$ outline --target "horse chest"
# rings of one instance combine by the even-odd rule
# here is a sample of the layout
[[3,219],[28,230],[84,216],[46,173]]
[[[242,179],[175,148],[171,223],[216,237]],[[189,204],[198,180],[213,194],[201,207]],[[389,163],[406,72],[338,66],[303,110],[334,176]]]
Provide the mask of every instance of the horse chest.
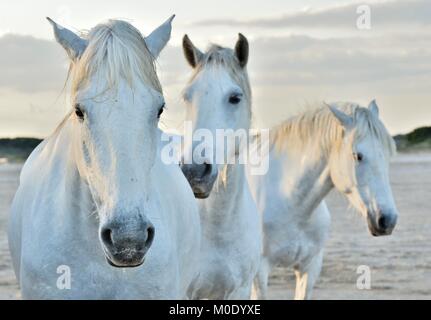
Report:
[[[172,262],[172,248],[167,247],[160,241],[155,240],[142,267],[128,269],[114,268],[107,263],[97,237],[83,241],[79,232],[63,232],[59,230],[52,230],[49,224],[45,224],[45,232],[27,232],[23,238],[23,249],[21,261],[21,277],[20,281],[24,298],[39,299],[158,299],[179,298],[180,285],[178,277],[178,265]],[[157,251],[157,259],[153,254]],[[161,272],[164,276],[160,277]]]
[[252,271],[257,268],[257,263],[249,258],[251,256],[246,256],[239,254],[240,253],[221,249],[214,249],[210,252],[207,252],[206,257],[202,265],[195,297],[195,299],[228,299],[238,291],[250,285],[256,271]]
[[234,219],[226,220],[228,215],[225,211],[206,206],[201,207],[203,217],[214,217],[219,211],[223,212],[226,216],[222,217],[225,221],[215,223],[210,219],[202,222],[201,263],[202,267],[200,272],[199,291],[199,298],[221,299],[225,299],[237,296],[237,292],[242,291],[246,292],[251,285],[258,268],[261,252],[260,220],[259,215],[252,199],[248,192],[244,192],[244,195],[235,202],[235,207],[230,209],[231,218],[234,214]]
[[[105,260],[98,261],[81,259],[74,256],[68,257],[59,255],[45,256],[46,262],[41,259],[33,259],[23,260],[21,268],[21,282],[23,297],[34,299],[168,299],[178,297],[179,283],[175,275],[177,270],[173,268],[156,269],[154,265],[148,264],[135,269],[120,269],[109,266]],[[166,272],[165,278],[161,279],[157,276],[161,272]]]
[[324,237],[320,235],[321,231],[317,227],[315,231],[312,226],[303,226],[291,224],[286,228],[280,229],[279,225],[267,224],[265,226],[265,255],[270,256],[270,258],[274,264],[288,267],[300,263],[304,263],[310,259],[321,250],[324,244]]

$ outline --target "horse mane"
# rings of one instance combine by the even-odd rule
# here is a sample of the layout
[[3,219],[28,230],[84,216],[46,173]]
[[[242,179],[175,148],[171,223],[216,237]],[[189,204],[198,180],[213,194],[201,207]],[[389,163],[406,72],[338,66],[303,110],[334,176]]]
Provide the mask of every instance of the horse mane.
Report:
[[[280,151],[289,146],[294,145],[300,147],[312,140],[320,144],[321,149],[327,156],[331,151],[332,146],[339,144],[342,140],[344,135],[344,128],[335,117],[327,106],[321,106],[314,110],[308,111],[285,121],[271,130],[270,135],[270,147]],[[359,141],[370,134],[379,141],[388,157],[394,155],[396,151],[395,143],[393,139],[382,122],[367,108],[362,107],[354,103],[345,102],[335,103],[335,106],[353,118],[355,140]]]
[[116,87],[120,79],[125,79],[132,88],[136,81],[140,81],[162,93],[162,88],[156,73],[155,59],[151,54],[140,31],[127,22],[120,20],[107,20],[109,21],[96,25],[85,37],[88,41],[88,45],[80,59],[76,62],[72,62],[70,69],[71,75],[71,92],[73,97],[82,85],[84,85],[97,73],[102,79],[106,79],[108,83],[108,89]]
[[246,68],[241,67],[238,59],[232,49],[219,46],[219,45],[212,44],[203,56],[201,60],[196,67],[188,83],[189,84],[195,79],[200,72],[206,68],[214,68],[221,67],[225,68],[228,73],[236,83],[240,86],[243,91],[245,99],[247,100],[250,114],[251,116],[252,93],[248,74]]
[[[120,20],[112,20],[99,24],[88,32],[81,31],[81,37],[88,39],[88,45],[79,61],[72,61],[70,65],[66,83],[70,78],[71,82],[71,95],[72,101],[76,96],[78,90],[89,81],[92,76],[98,73],[102,79],[108,80],[108,89],[116,87],[120,79],[125,79],[132,88],[137,80],[145,83],[162,94],[162,87],[160,83],[156,72],[155,59],[151,54],[140,31],[127,22]],[[63,127],[71,115],[71,111],[66,115],[53,132],[50,137],[56,136]]]

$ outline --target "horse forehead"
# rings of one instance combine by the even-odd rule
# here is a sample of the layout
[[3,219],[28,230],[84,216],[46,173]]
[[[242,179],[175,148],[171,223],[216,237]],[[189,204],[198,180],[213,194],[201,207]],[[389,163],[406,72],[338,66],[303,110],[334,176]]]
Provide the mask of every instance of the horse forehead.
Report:
[[145,84],[137,83],[133,85],[128,84],[126,80],[121,80],[116,87],[109,88],[109,85],[103,85],[97,82],[91,82],[84,88],[78,91],[76,97],[76,101],[86,104],[100,105],[116,107],[120,108],[135,105],[139,105],[152,107],[153,102],[163,102],[163,96],[158,92]]
[[354,144],[354,148],[355,152],[360,152],[364,153],[369,160],[371,160],[366,163],[372,164],[373,167],[377,167],[386,166],[389,162],[389,157],[386,156],[383,145],[382,145],[381,141],[369,134],[369,137],[365,137]]
[[382,151],[382,144],[380,140],[377,137],[370,133],[368,133],[364,135],[359,137],[353,137],[353,145],[357,148],[365,149],[364,151],[368,150],[369,151],[375,152]]
[[203,69],[196,77],[192,83],[191,87],[194,89],[207,89],[205,90],[211,89],[215,90],[216,89],[225,89],[237,85],[234,80],[230,77],[229,73],[224,67],[220,66],[210,66]]

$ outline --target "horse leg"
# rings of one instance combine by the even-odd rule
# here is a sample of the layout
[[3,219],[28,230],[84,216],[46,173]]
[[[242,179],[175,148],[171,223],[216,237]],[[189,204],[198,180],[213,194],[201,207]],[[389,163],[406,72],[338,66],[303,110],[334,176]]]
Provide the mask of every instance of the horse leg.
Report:
[[307,300],[311,299],[312,291],[315,284],[320,274],[322,266],[323,256],[323,249],[318,254],[313,257],[309,264],[305,266],[300,266],[295,270],[296,280],[295,296],[295,300]]
[[270,265],[268,260],[266,258],[262,258],[261,263],[260,263],[258,272],[254,280],[253,289],[253,299],[258,300],[267,300],[268,281],[270,269]]
[[222,300],[250,300],[251,298],[252,289],[252,285],[250,284],[243,287],[236,289],[235,292],[234,292],[230,294]]

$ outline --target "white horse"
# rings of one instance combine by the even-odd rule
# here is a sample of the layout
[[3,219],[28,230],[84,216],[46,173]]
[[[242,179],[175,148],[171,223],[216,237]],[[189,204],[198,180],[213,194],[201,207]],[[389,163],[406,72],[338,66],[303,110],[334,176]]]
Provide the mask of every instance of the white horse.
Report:
[[67,52],[71,60],[71,97],[73,108],[52,136],[39,145],[26,162],[20,177],[20,185],[13,202],[9,230],[9,241],[15,272],[21,288],[23,298],[38,299],[155,299],[186,298],[188,287],[197,275],[197,261],[200,239],[200,226],[198,208],[192,192],[178,165],[166,165],[160,160],[161,133],[158,127],[158,119],[164,108],[163,94],[154,66],[154,61],[170,38],[172,17],[145,38],[129,22],[110,20],[93,28],[84,39],[50,20],[57,40]]
[[[201,163],[193,156],[193,161],[182,165],[182,169],[199,201],[202,233],[201,266],[201,273],[190,296],[195,299],[249,299],[254,278],[258,269],[261,253],[261,228],[260,217],[247,184],[244,165],[239,164],[237,160],[243,150],[239,141],[222,146],[210,139],[191,144],[186,152],[195,152],[198,145],[209,151]],[[248,43],[246,38],[240,34],[234,51],[214,45],[205,53],[200,52],[186,35],[183,40],[183,46],[185,57],[194,70],[192,78],[184,92],[184,98],[188,107],[187,118],[193,121],[193,132],[204,129],[214,138],[217,130],[241,130],[248,134],[251,116],[251,91],[246,69],[248,57]],[[215,159],[218,154],[226,157],[225,162],[219,163]]]
[[378,117],[378,107],[374,100],[367,109],[351,103],[342,103],[318,109],[290,119],[271,131],[270,139],[269,172],[264,176],[248,175],[253,194],[263,217],[264,233],[263,257],[258,276],[255,283],[259,299],[266,298],[268,277],[270,272],[274,266],[294,267],[296,275],[296,284],[295,299],[309,299],[314,285],[321,271],[324,244],[328,236],[330,224],[330,214],[323,199],[334,187],[346,196],[350,202],[367,220],[370,233],[375,236],[390,235],[395,226],[397,219],[397,211],[392,194],[388,173],[389,158],[396,151],[393,140]]

